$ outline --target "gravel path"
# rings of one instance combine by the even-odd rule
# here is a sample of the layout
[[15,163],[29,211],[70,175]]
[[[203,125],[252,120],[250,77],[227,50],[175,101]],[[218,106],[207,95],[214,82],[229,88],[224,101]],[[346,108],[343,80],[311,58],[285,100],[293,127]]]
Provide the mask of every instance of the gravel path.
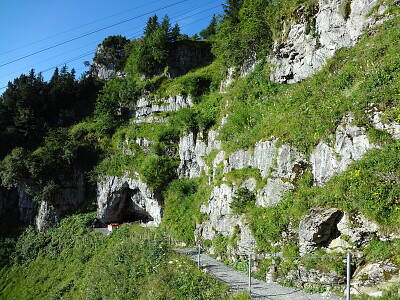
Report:
[[[303,291],[281,286],[277,284],[267,283],[253,278],[252,281],[251,291],[252,299],[264,299],[287,300],[319,300],[324,299],[341,300],[344,299],[336,295],[316,294],[308,294]],[[207,269],[209,274],[222,281],[231,287],[233,291],[248,290],[248,275],[233,270],[221,263],[205,254],[202,253],[200,257],[201,265],[203,269]],[[192,248],[184,248],[180,249],[178,248],[173,250],[179,253],[188,255],[192,260],[197,262],[198,257],[197,254],[197,250]]]

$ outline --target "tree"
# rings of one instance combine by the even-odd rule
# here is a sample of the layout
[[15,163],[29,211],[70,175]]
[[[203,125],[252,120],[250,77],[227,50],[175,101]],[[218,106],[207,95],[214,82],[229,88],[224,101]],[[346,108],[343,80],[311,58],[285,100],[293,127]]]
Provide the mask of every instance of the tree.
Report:
[[180,28],[178,24],[176,23],[172,29],[171,32],[171,41],[174,42],[178,41],[178,39],[180,35]]
[[215,35],[216,33],[217,22],[217,18],[215,14],[214,14],[211,20],[209,25],[203,30],[199,33],[201,38],[204,39],[209,39]]
[[153,15],[155,16],[150,17],[147,22],[146,25],[144,32],[144,36],[147,37],[160,27],[160,24],[159,24],[157,15]]
[[225,14],[217,27],[217,33],[216,42],[213,46],[213,51],[214,55],[221,58],[223,63],[227,66],[240,66],[247,59],[254,56],[256,54],[258,58],[266,55],[270,48],[272,39],[272,34],[268,22],[268,17],[269,7],[271,4],[269,0],[227,0],[227,4],[224,7]]
[[93,62],[104,65],[112,65],[117,70],[123,70],[126,62],[126,54],[125,47],[130,41],[124,37],[120,35],[110,36],[103,40],[103,42],[99,45],[94,57]]
[[244,0],[227,0],[226,3],[227,4],[223,4],[223,8],[225,15],[224,14],[224,19],[228,20],[234,25],[238,23],[239,23],[239,12],[243,3],[244,3]]

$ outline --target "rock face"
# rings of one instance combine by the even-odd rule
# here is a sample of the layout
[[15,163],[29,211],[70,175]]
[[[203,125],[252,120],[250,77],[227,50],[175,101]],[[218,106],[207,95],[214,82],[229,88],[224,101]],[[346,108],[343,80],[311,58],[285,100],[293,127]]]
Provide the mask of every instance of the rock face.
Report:
[[205,214],[208,218],[206,221],[198,225],[195,232],[195,236],[199,239],[212,240],[218,235],[227,236],[232,236],[235,232],[235,230],[240,233],[237,240],[235,249],[231,249],[232,254],[242,255],[254,250],[255,245],[255,241],[248,226],[241,216],[232,214],[230,203],[232,202],[235,191],[238,187],[231,186],[223,183],[222,185],[214,187],[207,205],[202,205],[200,209],[201,213]]
[[116,70],[116,68],[115,64],[111,63],[107,64],[106,65],[102,64],[93,63],[91,67],[91,71],[93,75],[103,80],[108,81],[114,77],[114,76],[117,77],[121,78],[126,76],[125,72],[121,70]]
[[400,139],[400,123],[398,122],[383,123],[382,118],[384,112],[380,110],[379,109],[374,103],[371,103],[369,107],[366,111],[367,116],[369,117],[372,123],[372,124],[376,129],[388,132],[392,137],[394,139]]
[[343,213],[337,209],[334,208],[330,209],[318,208],[312,210],[310,214],[304,217],[301,221],[299,225],[299,235],[300,253],[308,253],[313,251],[316,247],[321,246],[327,245],[333,239],[340,235],[337,225],[342,217],[343,217]]
[[333,56],[337,50],[343,47],[350,47],[356,44],[360,36],[366,28],[374,26],[377,21],[373,16],[367,16],[373,7],[377,4],[377,0],[351,0],[350,7],[346,7],[346,0],[318,0],[318,11],[315,15],[308,19],[303,17],[301,21],[290,25],[287,37],[283,43],[275,43],[274,48],[274,54],[270,59],[272,64],[274,65],[271,80],[281,83],[294,83],[309,77],[322,68],[327,59]]
[[217,138],[218,134],[215,130],[210,130],[207,135],[207,137],[205,140],[203,133],[198,133],[197,135],[191,132],[181,137],[179,144],[179,148],[180,164],[178,168],[178,173],[180,177],[193,178],[198,178],[203,170],[206,174],[209,172],[209,168],[205,161],[205,157],[210,154],[214,150],[219,150],[221,147],[221,142]]
[[37,204],[33,202],[32,197],[26,193],[26,188],[23,184],[19,184],[17,187],[18,199],[18,207],[20,218],[21,221],[25,224],[29,224],[33,222],[37,213]]
[[338,127],[335,134],[335,139],[333,147],[329,146],[326,142],[320,142],[312,153],[310,159],[312,167],[315,185],[321,185],[328,181],[332,176],[345,170],[354,160],[359,160],[366,151],[375,147],[374,145],[370,143],[366,134],[366,130],[364,128],[351,125],[354,118],[352,114],[347,114],[343,119],[342,123]]
[[351,292],[355,294],[363,293],[372,296],[382,296],[382,292],[389,284],[385,285],[384,281],[397,282],[400,280],[399,267],[395,265],[389,261],[381,261],[379,262],[372,262],[358,268],[354,275],[352,282],[351,281],[353,288]]
[[203,41],[193,41],[187,40],[175,43],[171,51],[171,65],[168,71],[168,77],[173,78],[184,75],[194,68],[211,60],[214,57],[211,53],[211,44],[207,42]]
[[111,36],[101,43],[98,47],[95,55],[93,64],[91,66],[90,71],[92,75],[101,79],[108,81],[114,77],[125,77],[125,74],[123,70],[124,63],[126,59],[126,55],[124,46],[129,40],[119,39],[116,37]]
[[39,231],[43,232],[59,222],[64,217],[68,214],[72,213],[77,210],[92,193],[93,189],[87,181],[85,174],[79,171],[72,171],[70,178],[57,178],[61,187],[58,193],[50,199],[47,199],[39,203],[33,201],[32,197],[27,193],[25,184],[20,183],[15,190],[5,191],[7,190],[0,190],[0,215],[5,214],[12,209],[18,209],[20,221],[25,224],[30,224],[34,223]]
[[54,225],[59,223],[64,216],[75,211],[84,203],[90,192],[90,188],[86,180],[85,174],[76,170],[69,179],[63,179],[63,185],[59,193],[55,197],[55,198],[48,201],[41,202],[38,208],[36,219],[36,226],[40,232],[44,232]]
[[125,177],[121,178],[115,177],[107,177],[103,182],[99,182],[97,188],[98,218],[105,223],[135,221],[139,221],[151,225],[159,226],[161,220],[161,196],[150,190],[146,183],[139,181],[141,180]]
[[154,122],[158,123],[157,120],[164,122],[168,119],[156,116],[151,115],[164,112],[168,112],[177,111],[183,108],[188,108],[193,106],[193,102],[191,96],[184,96],[176,95],[174,96],[170,96],[165,99],[161,99],[153,98],[146,96],[139,98],[135,106],[128,109],[130,110],[129,114],[131,118],[136,118],[135,123],[144,123],[142,122],[154,123]]

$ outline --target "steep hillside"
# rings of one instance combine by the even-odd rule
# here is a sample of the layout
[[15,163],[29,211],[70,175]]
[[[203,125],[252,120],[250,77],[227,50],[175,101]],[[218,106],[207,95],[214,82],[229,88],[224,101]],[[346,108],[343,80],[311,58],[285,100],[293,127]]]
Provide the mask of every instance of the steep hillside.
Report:
[[[28,147],[22,144],[5,149],[1,166],[0,213],[30,223],[34,220],[39,231],[45,231],[82,205],[95,206],[98,220],[107,223],[137,221],[171,237],[177,243],[191,245],[200,242],[217,258],[238,269],[245,269],[248,253],[256,254],[255,273],[261,278],[316,291],[333,290],[342,294],[345,280],[345,253],[352,253],[352,293],[382,295],[388,299],[398,297],[400,261],[400,143],[400,30],[399,3],[395,1],[332,0],[328,1],[281,1],[250,0],[246,1],[227,1],[215,32],[205,41],[191,40],[150,17],[143,39],[131,41],[105,55],[106,46],[99,49],[100,56],[108,58],[103,66],[110,75],[96,101],[93,115],[62,130],[45,132],[41,141]],[[14,259],[2,271],[7,277],[0,283],[3,295],[18,285],[9,278],[23,265]],[[38,237],[29,230],[16,243],[15,250],[26,247],[28,233],[36,239],[46,239],[60,228]],[[64,287],[68,299],[92,280],[85,277],[87,281]],[[41,254],[35,252],[25,264],[34,269]],[[98,262],[101,251],[87,249],[89,256]],[[7,249],[13,249],[13,240],[3,239]],[[47,166],[56,173],[50,176],[43,170]],[[101,69],[101,61],[96,61],[95,70]],[[118,243],[111,238],[107,245]],[[41,283],[52,285],[48,278]],[[114,59],[123,52],[126,57]],[[12,236],[9,230],[2,236]]]

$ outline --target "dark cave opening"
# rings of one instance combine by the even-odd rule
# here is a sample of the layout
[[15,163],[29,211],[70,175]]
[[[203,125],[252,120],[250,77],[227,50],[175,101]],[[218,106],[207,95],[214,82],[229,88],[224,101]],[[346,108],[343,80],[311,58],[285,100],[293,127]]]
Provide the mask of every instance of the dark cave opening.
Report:
[[122,204],[118,218],[118,222],[122,223],[131,222],[147,223],[154,220],[152,216],[145,210],[143,203],[145,203],[143,195],[139,189],[132,189],[128,187],[123,193],[121,198]]

